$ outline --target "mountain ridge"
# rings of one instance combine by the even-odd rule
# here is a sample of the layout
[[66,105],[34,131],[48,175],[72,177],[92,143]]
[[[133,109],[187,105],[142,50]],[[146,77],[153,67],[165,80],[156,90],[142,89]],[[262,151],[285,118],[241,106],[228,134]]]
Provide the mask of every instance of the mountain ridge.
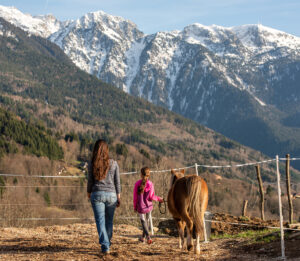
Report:
[[[154,165],[159,163],[171,165],[182,164],[194,164],[194,162],[208,162],[221,164],[230,160],[238,163],[268,158],[259,152],[254,151],[226,138],[211,130],[164,108],[156,106],[142,99],[128,95],[116,87],[107,84],[81,70],[74,65],[58,46],[40,37],[27,36],[25,32],[0,18],[3,34],[0,38],[0,89],[0,104],[4,109],[12,111],[27,122],[41,121],[52,130],[55,137],[66,137],[78,135],[81,140],[82,146],[89,147],[95,138],[106,137],[114,152],[118,147],[122,157],[121,164],[124,170],[136,170],[136,163]],[[273,180],[269,169],[265,174],[266,179]],[[232,173],[224,171],[224,175],[232,177],[240,172]],[[7,32],[14,35],[14,38],[8,37]],[[249,173],[253,173],[249,170],[244,170]],[[129,150],[124,149],[124,144]]]
[[[136,25],[130,21],[118,16],[109,15],[102,11],[90,12],[78,19],[65,21],[63,26],[61,21],[59,27],[49,26],[53,29],[49,35],[42,34],[39,28],[30,27],[32,20],[26,20],[18,17],[20,13],[17,9],[1,6],[0,11],[0,15],[9,21],[25,30],[43,37],[47,37],[53,42],[59,45],[77,66],[103,80],[114,84],[125,91],[137,96],[141,96],[157,104],[161,101],[166,106],[172,110],[172,86],[167,90],[170,94],[166,97],[161,96],[156,99],[151,98],[153,91],[149,91],[146,87],[135,90],[139,87],[134,86],[134,81],[137,73],[132,73],[137,64],[130,64],[130,60],[140,62],[140,57],[143,51],[141,45],[146,49],[148,44],[152,41],[162,41],[161,37],[169,38],[172,40],[180,37],[182,41],[192,45],[200,45],[220,57],[233,57],[244,63],[253,59],[258,55],[262,55],[267,51],[273,48],[279,48],[283,47],[294,48],[300,48],[300,38],[269,27],[263,26],[259,24],[255,25],[246,25],[231,27],[224,27],[215,25],[207,26],[196,23],[186,26],[182,31],[164,32],[157,32],[156,34],[146,35],[139,31]],[[243,90],[246,90],[254,96],[260,105],[266,105],[262,98],[256,96],[252,86],[242,80],[237,74],[232,77],[231,73],[228,74],[224,64],[219,63],[219,69],[230,84]],[[228,41],[226,34],[238,39],[242,44],[241,49],[233,50],[224,50],[224,40]],[[174,68],[170,68],[165,78],[172,83],[174,83]],[[176,52],[174,58],[161,56],[161,60],[166,64],[170,63],[172,59],[176,60]],[[77,38],[79,34],[84,41],[76,44],[76,40],[69,35],[74,33]],[[83,28],[87,31],[91,30],[90,36],[86,39],[85,35],[80,35]],[[47,16],[39,16],[33,17],[26,15],[34,20],[39,20],[44,21]],[[54,25],[58,23],[57,19],[51,16],[50,24]],[[212,57],[206,57],[208,63],[215,67]],[[101,45],[101,42],[110,42],[111,40],[115,43]],[[162,65],[156,67],[161,70],[168,69]],[[5,12],[5,10],[13,10],[16,14]],[[114,68],[119,68],[113,70],[112,65],[118,65]],[[173,54],[171,49],[168,54]],[[48,24],[42,24],[42,28]],[[112,58],[110,52],[114,52]],[[120,48],[121,52],[115,49]],[[102,35],[98,38],[99,33]],[[177,48],[176,44],[173,48]],[[168,53],[164,48],[165,53]],[[134,54],[131,56],[127,54]],[[173,67],[178,65],[174,64]]]
[[135,96],[141,97],[155,104],[165,107],[211,128],[246,145],[260,150],[273,157],[275,153],[286,154],[300,154],[300,120],[296,117],[300,111],[300,75],[300,38],[262,25],[247,25],[234,27],[208,26],[193,24],[186,27],[181,31],[163,32],[147,35],[138,30],[137,26],[127,20],[108,15],[102,12],[93,12],[85,15],[75,21],[69,22],[47,38],[59,45],[62,49],[79,68]]

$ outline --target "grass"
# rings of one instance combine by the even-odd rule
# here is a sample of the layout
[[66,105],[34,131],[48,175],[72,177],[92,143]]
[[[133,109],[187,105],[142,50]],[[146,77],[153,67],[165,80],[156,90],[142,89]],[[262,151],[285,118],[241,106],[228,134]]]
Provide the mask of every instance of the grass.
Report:
[[249,221],[249,217],[245,216],[243,216],[239,218],[239,221]]
[[75,175],[83,173],[82,172],[79,168],[75,167],[67,167],[66,169],[68,170],[66,171],[72,175]]
[[279,237],[280,230],[278,229],[266,229],[262,230],[249,230],[236,234],[227,234],[227,233],[220,235],[212,235],[211,238],[214,239],[236,238],[245,238],[249,239],[249,243],[269,243],[277,240]]

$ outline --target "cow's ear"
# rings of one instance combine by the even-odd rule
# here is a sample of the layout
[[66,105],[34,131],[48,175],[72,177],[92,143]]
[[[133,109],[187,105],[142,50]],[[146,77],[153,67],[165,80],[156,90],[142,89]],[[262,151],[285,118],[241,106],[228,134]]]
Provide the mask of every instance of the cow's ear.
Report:
[[185,172],[185,170],[183,169],[180,171],[183,175]]
[[174,169],[171,169],[171,174],[176,176],[176,173]]

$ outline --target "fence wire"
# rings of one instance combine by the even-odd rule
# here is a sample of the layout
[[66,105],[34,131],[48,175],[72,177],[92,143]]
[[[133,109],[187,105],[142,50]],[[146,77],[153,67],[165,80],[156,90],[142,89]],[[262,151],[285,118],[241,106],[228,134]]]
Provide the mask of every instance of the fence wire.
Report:
[[[173,170],[180,170],[185,169],[196,168],[197,173],[199,167],[216,169],[217,168],[238,168],[247,166],[251,166],[275,162],[276,158],[272,159],[264,160],[260,161],[241,164],[223,165],[213,165],[199,164],[195,163],[195,165],[178,168],[174,168]],[[94,220],[94,218],[65,217],[28,217],[26,218],[18,218],[8,219],[0,218],[1,221],[11,221],[15,220],[22,221],[38,221],[61,220]],[[38,178],[57,178],[86,179],[86,176],[57,176],[33,175],[11,174],[0,174],[0,176],[9,177],[15,177]],[[35,185],[26,186],[24,185],[10,185],[6,186],[0,186],[0,188],[24,188],[29,187],[33,188],[40,187],[70,188],[83,188],[83,186],[52,185],[41,185],[43,186]],[[239,226],[243,226],[263,228],[274,229],[280,229],[280,227],[265,226],[249,224],[229,222],[213,220],[205,220],[208,222],[222,223],[227,224]],[[0,206],[47,206],[43,204],[39,204],[22,203],[18,204],[0,204]],[[85,205],[89,205],[89,203],[83,204],[72,203],[74,204],[56,204],[51,206],[64,206]],[[279,158],[280,161],[284,161],[289,160],[291,161],[300,160],[300,157],[296,157],[292,158]],[[162,170],[152,170],[151,173],[158,173],[169,172],[173,169],[166,169]],[[132,172],[125,172],[119,173],[122,175],[127,175],[138,174],[138,171],[134,171]],[[138,219],[138,217],[132,217],[120,216],[115,219]],[[284,228],[282,229],[286,230],[295,231],[300,231],[300,229]],[[165,220],[169,218],[165,218],[154,217],[152,219]],[[252,185],[251,188],[252,191]]]

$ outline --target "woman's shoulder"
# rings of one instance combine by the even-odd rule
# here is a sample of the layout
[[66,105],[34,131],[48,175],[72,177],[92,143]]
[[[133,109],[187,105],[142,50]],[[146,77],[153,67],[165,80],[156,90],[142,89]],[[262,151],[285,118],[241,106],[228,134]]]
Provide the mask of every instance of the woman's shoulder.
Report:
[[113,159],[109,159],[109,162],[110,166],[118,166],[118,165],[117,161]]

